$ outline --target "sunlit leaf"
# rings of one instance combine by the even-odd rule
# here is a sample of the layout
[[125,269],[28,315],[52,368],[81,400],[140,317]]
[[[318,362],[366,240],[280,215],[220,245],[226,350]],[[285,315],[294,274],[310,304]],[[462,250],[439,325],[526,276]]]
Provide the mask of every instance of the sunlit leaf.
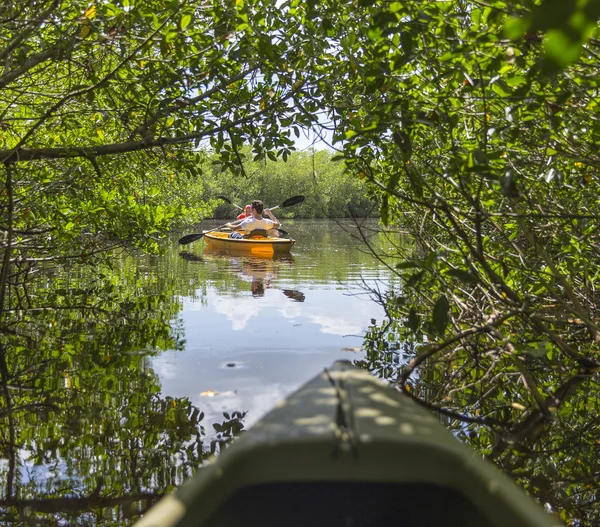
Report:
[[89,6],[84,13],[84,17],[89,18],[87,19],[92,19],[95,17],[97,10],[96,6],[97,5],[93,4]]
[[90,34],[91,28],[89,23],[87,19],[82,24],[80,29],[79,34],[81,38],[85,38]]
[[192,19],[192,16],[188,14],[184,14],[181,19],[180,26],[182,30],[186,29],[190,23]]

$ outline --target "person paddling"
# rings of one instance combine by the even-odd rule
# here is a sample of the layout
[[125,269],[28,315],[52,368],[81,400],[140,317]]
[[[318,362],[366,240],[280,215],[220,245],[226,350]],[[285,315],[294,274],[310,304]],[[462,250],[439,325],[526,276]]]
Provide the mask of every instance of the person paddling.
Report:
[[[252,217],[246,218],[241,221],[236,221],[231,223],[227,223],[225,226],[235,231],[243,231],[248,234],[257,229],[263,229],[267,232],[280,227],[280,223],[269,209],[264,210],[264,203],[260,200],[254,200],[251,205]],[[242,236],[237,232],[233,232],[229,237],[236,238]],[[268,216],[268,218],[263,218],[263,213]]]

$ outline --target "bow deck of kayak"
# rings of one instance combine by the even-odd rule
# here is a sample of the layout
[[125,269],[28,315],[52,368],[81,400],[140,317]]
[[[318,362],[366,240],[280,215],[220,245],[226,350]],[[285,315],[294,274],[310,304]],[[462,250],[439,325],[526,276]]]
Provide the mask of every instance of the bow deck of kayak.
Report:
[[346,362],[338,362],[287,398],[218,456],[213,463],[199,469],[195,477],[161,501],[142,518],[137,527],[188,526],[226,527],[240,526],[373,527],[404,526],[409,527],[502,527],[506,526],[545,527],[560,525],[503,474],[458,440],[442,426],[437,418],[366,372],[355,368]]

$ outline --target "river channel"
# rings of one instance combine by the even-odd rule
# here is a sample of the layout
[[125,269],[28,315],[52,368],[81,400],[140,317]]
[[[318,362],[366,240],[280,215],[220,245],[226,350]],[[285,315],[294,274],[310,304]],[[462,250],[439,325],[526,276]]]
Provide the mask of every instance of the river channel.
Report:
[[[238,409],[247,411],[245,422],[250,425],[272,407],[275,403],[332,362],[339,359],[353,360],[361,357],[362,336],[372,319],[380,320],[384,312],[366,291],[366,287],[385,288],[388,272],[365,249],[355,237],[356,233],[350,222],[297,220],[284,226],[298,239],[290,254],[272,258],[225,254],[208,250],[203,242],[197,242],[180,256],[187,262],[180,267],[183,274],[203,276],[202,295],[197,298],[184,298],[178,321],[185,331],[185,350],[166,352],[152,360],[152,368],[160,376],[163,393],[175,397],[187,397],[211,416]],[[372,221],[367,227],[375,230],[376,224]],[[382,236],[376,243],[386,243]]]
[[[183,233],[174,233],[161,257],[128,252],[117,253],[110,267],[54,267],[26,291],[32,309],[12,313],[14,330],[4,336],[8,355],[2,375],[0,419],[0,518],[4,524],[99,525],[129,525],[160,497],[182,483],[198,467],[305,381],[338,359],[361,360],[362,336],[373,320],[381,321],[384,313],[366,289],[385,291],[391,281],[389,270],[368,251],[351,221],[293,220],[284,226],[297,241],[290,254],[274,258],[209,252],[203,239],[182,247],[176,242]],[[377,231],[376,221],[365,222],[362,232],[373,245],[384,250],[395,242]]]

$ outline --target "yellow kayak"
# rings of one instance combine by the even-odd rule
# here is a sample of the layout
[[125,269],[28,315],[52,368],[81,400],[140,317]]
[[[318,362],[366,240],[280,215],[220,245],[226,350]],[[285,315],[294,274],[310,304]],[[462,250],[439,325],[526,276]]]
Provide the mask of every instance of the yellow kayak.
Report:
[[274,238],[261,235],[254,236],[247,238],[229,238],[230,232],[225,232],[213,231],[204,233],[204,239],[208,247],[221,250],[228,250],[248,252],[252,254],[285,253],[289,253],[292,247],[295,243],[295,239],[283,238]]

